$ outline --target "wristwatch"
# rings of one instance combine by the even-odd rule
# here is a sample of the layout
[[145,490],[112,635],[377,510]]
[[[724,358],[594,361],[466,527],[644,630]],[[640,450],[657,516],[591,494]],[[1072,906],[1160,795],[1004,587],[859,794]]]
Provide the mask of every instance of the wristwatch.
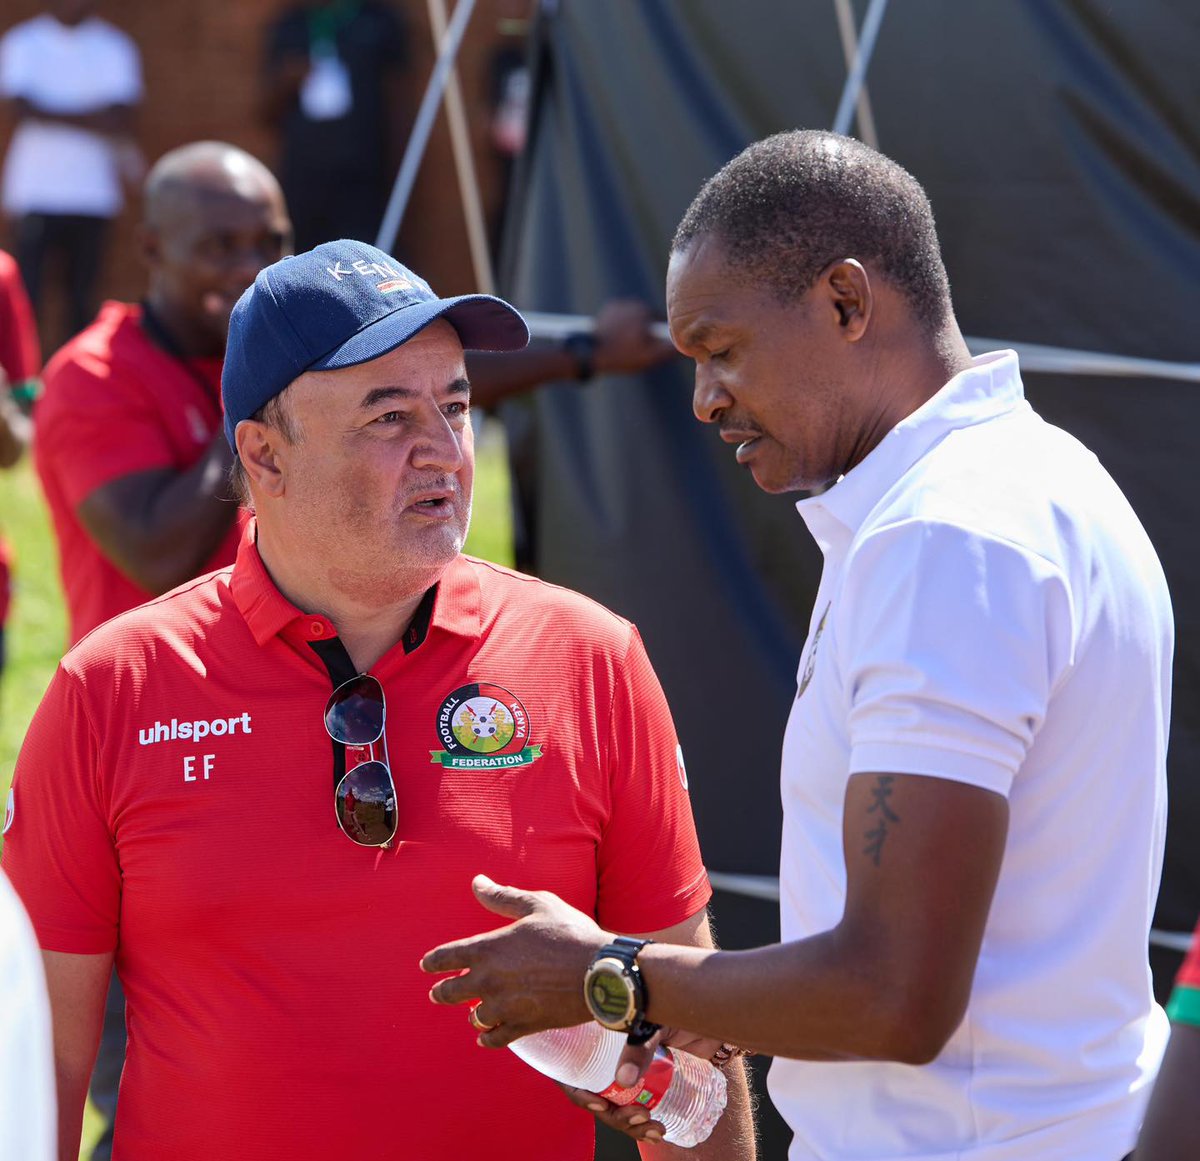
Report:
[[589,332],[572,332],[563,339],[562,348],[575,360],[576,366],[575,378],[577,382],[585,383],[591,380],[595,373],[595,354],[597,343],[595,335]]
[[593,1018],[603,1026],[613,1030],[628,1033],[628,1042],[634,1046],[646,1043],[660,1027],[644,1019],[647,1004],[645,987],[636,957],[649,941],[620,936],[601,948],[592,959],[584,979],[584,999]]

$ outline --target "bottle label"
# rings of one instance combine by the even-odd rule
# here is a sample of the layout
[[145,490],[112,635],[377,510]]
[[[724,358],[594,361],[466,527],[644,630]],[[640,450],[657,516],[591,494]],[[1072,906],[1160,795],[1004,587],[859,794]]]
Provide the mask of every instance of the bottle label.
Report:
[[672,1054],[659,1047],[639,1086],[630,1088],[624,1088],[613,1084],[598,1094],[618,1106],[630,1105],[635,1103],[648,1109],[653,1109],[659,1104],[671,1083],[675,1069],[675,1065]]

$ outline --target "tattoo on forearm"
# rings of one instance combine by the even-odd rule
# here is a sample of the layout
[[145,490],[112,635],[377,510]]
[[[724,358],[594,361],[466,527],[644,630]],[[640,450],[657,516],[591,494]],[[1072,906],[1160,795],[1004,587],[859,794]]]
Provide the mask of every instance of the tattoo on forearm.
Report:
[[889,823],[898,823],[900,819],[887,803],[893,792],[894,775],[879,775],[875,786],[872,790],[873,803],[867,809],[867,815],[877,815],[876,825],[863,834],[868,844],[863,848],[863,853],[872,857],[875,866],[879,867],[884,843],[887,836]]

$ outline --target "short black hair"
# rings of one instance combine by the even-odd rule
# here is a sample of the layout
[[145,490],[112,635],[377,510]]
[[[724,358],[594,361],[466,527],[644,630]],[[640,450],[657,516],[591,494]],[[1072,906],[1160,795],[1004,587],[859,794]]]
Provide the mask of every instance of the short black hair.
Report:
[[775,293],[781,302],[794,301],[811,288],[821,270],[831,262],[845,257],[872,264],[908,299],[919,322],[931,331],[943,325],[950,313],[950,293],[930,203],[921,185],[897,163],[858,141],[826,131],[799,130],[773,135],[748,147],[706,182],[682,219],[672,242],[672,253],[684,252],[697,237],[710,235],[720,241],[731,264]]

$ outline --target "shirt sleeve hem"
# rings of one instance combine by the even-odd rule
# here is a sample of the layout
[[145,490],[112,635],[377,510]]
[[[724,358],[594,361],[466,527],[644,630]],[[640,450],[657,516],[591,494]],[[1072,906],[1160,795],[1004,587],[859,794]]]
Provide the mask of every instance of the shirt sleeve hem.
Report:
[[970,784],[1007,796],[1011,789],[1014,772],[1006,766],[991,759],[951,749],[932,746],[891,741],[879,743],[861,743],[853,747],[850,760],[850,774],[865,773],[886,773],[921,775]]
[[102,934],[96,933],[88,934],[77,931],[70,931],[38,922],[35,917],[33,921],[39,946],[44,951],[71,954],[88,954],[97,955],[115,952],[117,947],[117,937],[115,932]]
[[664,930],[687,921],[706,907],[712,896],[712,889],[705,870],[698,880],[673,897],[670,906],[652,913],[610,910],[599,916],[597,921],[605,928],[621,933],[647,933]]
[[94,492],[125,477],[142,473],[176,468],[175,463],[166,454],[135,464],[124,462],[114,462],[101,465],[84,465],[72,479],[62,479],[64,496],[73,511]]

